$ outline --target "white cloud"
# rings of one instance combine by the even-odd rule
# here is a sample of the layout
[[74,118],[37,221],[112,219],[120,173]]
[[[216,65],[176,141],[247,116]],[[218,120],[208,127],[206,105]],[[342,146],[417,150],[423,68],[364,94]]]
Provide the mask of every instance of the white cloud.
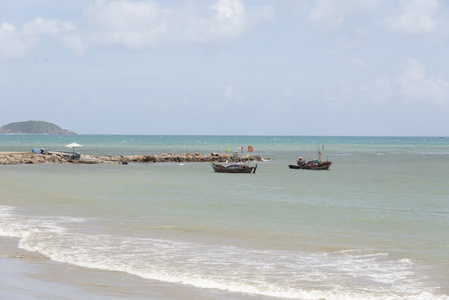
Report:
[[70,49],[74,54],[80,55],[85,53],[87,49],[87,46],[84,41],[81,33],[79,29],[72,23],[59,20],[55,20],[40,18],[38,18],[33,21],[29,23],[24,24],[22,31],[24,35],[34,37],[38,37],[42,35],[47,35],[51,36],[66,47]]
[[89,26],[82,30],[73,23],[54,19],[48,19],[39,17],[25,24],[19,29],[8,23],[1,23],[0,28],[0,55],[9,59],[19,59],[25,57],[34,45],[38,44],[42,36],[49,36],[69,49],[75,54],[80,55],[86,52],[89,44],[110,45],[118,45],[131,49],[143,49],[158,44],[178,44],[221,41],[237,37],[260,23],[273,21],[275,9],[271,6],[265,5],[255,9],[248,10],[240,0],[219,0],[211,4],[197,1],[189,1],[183,5],[163,6],[158,2],[148,0],[142,1],[120,0],[111,1],[107,0],[95,0],[85,10],[83,15]]
[[[374,103],[387,104],[399,103],[407,105],[414,103],[420,104],[424,103],[437,106],[449,104],[449,82],[437,76],[432,75],[428,75],[425,67],[420,61],[413,59],[408,59],[402,67],[402,72],[397,77],[391,77],[387,75],[380,76],[373,80],[368,81],[367,83],[361,86],[360,90],[361,94],[354,94],[354,99],[364,99],[369,100]],[[340,90],[342,95],[347,91],[342,87]]]
[[408,102],[416,101],[439,104],[449,104],[449,83],[443,79],[436,76],[427,76],[425,67],[420,61],[412,59],[408,59],[406,63],[403,67],[403,73],[397,78],[400,88],[399,93],[406,98],[407,103]]
[[63,22],[59,20],[53,20],[42,18],[36,18],[36,19],[23,25],[21,30],[17,30],[13,25],[6,23],[2,23],[0,27],[0,54],[9,59],[19,59],[25,57],[34,45],[35,45],[40,41],[40,37],[45,35],[50,36],[71,50],[74,54],[84,54],[86,47],[78,30],[75,25],[69,22]]
[[245,27],[246,17],[245,7],[237,0],[220,0],[214,5],[210,8],[215,12],[214,20],[215,18],[216,23],[222,25],[217,28],[220,31],[226,31],[233,28]]
[[59,36],[62,32],[76,29],[75,25],[69,22],[63,22],[59,20],[54,20],[42,18],[39,17],[32,21],[23,25],[22,29],[22,33],[26,36],[39,36],[45,34],[47,34],[55,37]]
[[321,30],[327,32],[334,31],[340,28],[347,19],[352,16],[356,16],[362,12],[368,12],[380,2],[380,0],[366,0],[362,1],[356,0],[317,0],[315,5],[312,9],[307,18],[309,23]]
[[386,29],[392,32],[406,34],[425,34],[436,30],[439,24],[438,15],[442,8],[438,0],[401,0],[401,9],[403,10],[394,17],[386,18],[382,23]]
[[168,27],[167,16],[171,13],[167,10],[164,10],[158,7],[156,3],[149,1],[144,2],[142,1],[137,2],[125,1],[113,1],[97,0],[86,9],[83,14],[84,17],[92,27],[92,41],[101,44],[120,44],[126,47],[134,49],[143,48],[155,42],[164,39],[168,31]]
[[37,37],[28,37],[24,35],[19,31],[12,25],[8,23],[2,23],[0,26],[0,55],[5,57],[9,59],[19,59],[25,56],[29,51],[32,46],[38,42]]
[[236,37],[258,23],[270,21],[274,13],[270,6],[264,6],[259,10],[248,12],[244,5],[238,0],[220,0],[209,6],[203,6],[193,2],[188,2],[185,6],[169,7],[164,8],[154,1],[135,1],[119,0],[115,1],[97,0],[85,10],[83,15],[91,26],[93,31],[92,41],[108,45],[116,44],[133,49],[141,49],[158,43],[175,44],[198,42],[218,41]]

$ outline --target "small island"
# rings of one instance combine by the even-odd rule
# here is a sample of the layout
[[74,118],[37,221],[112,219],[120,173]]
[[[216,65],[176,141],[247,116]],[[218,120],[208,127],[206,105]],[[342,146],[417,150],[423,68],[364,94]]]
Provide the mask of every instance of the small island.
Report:
[[42,121],[25,121],[23,122],[16,122],[5,125],[0,128],[0,134],[27,134],[48,135],[76,135],[77,133],[64,129],[54,124],[48,122]]

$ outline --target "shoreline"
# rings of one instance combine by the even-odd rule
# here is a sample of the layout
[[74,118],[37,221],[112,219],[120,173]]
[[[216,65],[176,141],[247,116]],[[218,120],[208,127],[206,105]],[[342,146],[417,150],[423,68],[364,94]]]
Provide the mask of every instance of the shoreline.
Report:
[[89,268],[54,261],[40,254],[20,249],[17,245],[19,238],[0,236],[0,263],[2,267],[0,271],[0,299],[97,299],[101,300],[142,299],[212,299],[223,300],[231,298],[236,300],[257,299],[273,299],[265,296],[236,293],[209,288],[203,289],[187,285],[148,279],[123,272]]
[[73,265],[55,262],[39,254],[17,248],[16,238],[0,237],[0,263],[2,267],[0,274],[0,298],[11,299],[26,299],[30,298],[37,299],[123,299],[127,298],[144,299],[164,299],[165,297],[157,297],[163,292],[150,288],[145,288],[145,280],[122,273],[83,268]]
[[143,155],[123,156],[125,155],[115,156],[102,156],[80,155],[78,154],[76,158],[73,158],[71,153],[61,152],[53,152],[45,154],[39,154],[32,152],[0,152],[0,165],[32,164],[49,163],[54,163],[93,164],[105,163],[108,164],[126,164],[130,162],[135,163],[149,163],[172,162],[228,162],[258,161],[271,160],[269,159],[263,159],[259,156],[253,156],[249,155],[239,156],[237,152],[233,154],[221,153],[223,154],[213,153],[204,155],[198,152],[193,154],[187,153],[188,154],[182,153],[177,154],[169,153],[164,153],[160,155],[149,154]]

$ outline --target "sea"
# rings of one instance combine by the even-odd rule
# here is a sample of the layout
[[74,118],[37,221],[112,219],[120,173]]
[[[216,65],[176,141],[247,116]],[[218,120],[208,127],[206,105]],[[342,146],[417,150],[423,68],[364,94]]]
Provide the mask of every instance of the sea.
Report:
[[[71,151],[64,145],[75,142],[83,146],[74,150],[87,155],[135,155],[173,153],[235,153],[261,156],[263,161],[249,163],[257,166],[256,174],[230,174],[214,173],[209,163],[131,163],[127,165],[40,164],[0,165],[0,258],[25,262],[33,270],[15,276],[7,292],[0,287],[0,295],[23,295],[24,290],[39,299],[79,299],[81,294],[86,299],[390,299],[449,299],[449,137],[231,136],[85,135],[68,136],[0,135],[0,151],[31,151],[32,147]],[[318,152],[333,163],[329,171],[288,169],[300,156],[308,160],[317,158]],[[33,285],[26,288],[19,283],[28,276],[47,284],[49,289],[33,295]]]

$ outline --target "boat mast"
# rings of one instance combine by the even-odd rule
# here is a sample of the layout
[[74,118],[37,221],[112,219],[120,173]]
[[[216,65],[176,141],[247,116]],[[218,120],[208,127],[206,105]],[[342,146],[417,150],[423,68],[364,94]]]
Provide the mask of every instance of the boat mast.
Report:
[[319,150],[320,146],[318,146],[317,157],[318,164],[321,160],[320,157],[320,148]]

